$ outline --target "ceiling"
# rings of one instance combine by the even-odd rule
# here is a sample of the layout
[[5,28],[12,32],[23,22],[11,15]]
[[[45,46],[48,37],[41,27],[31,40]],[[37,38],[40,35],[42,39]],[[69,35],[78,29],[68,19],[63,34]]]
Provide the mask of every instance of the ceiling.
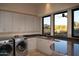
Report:
[[0,5],[0,9],[10,11],[14,11],[22,13],[27,14],[33,15],[40,16],[48,15],[49,14],[57,11],[66,9],[79,5],[79,4],[75,3],[1,3]]

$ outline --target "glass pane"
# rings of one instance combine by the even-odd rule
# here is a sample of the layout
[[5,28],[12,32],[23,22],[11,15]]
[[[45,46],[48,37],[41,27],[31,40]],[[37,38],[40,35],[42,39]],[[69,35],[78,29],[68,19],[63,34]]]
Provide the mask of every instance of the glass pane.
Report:
[[50,35],[50,17],[48,16],[49,17],[45,17],[44,20],[44,34]]
[[67,36],[67,13],[63,13],[61,14],[56,14],[55,17],[55,28],[53,29],[55,29],[54,33],[55,31],[55,36]]
[[75,10],[77,11],[74,11],[74,33],[73,31],[74,36],[79,36],[79,10]]

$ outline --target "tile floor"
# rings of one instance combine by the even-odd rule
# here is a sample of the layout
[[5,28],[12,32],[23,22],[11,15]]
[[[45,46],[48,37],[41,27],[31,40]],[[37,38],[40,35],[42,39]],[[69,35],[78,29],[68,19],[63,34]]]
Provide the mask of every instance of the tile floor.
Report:
[[28,52],[28,56],[46,56],[46,54],[40,52],[35,50],[36,51],[32,51]]

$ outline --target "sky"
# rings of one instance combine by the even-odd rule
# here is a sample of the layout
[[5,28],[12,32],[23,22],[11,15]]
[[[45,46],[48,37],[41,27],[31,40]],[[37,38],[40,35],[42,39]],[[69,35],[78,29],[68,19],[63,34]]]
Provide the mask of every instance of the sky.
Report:
[[79,10],[75,11],[74,12],[74,18],[75,20],[73,21],[78,22],[79,22]]
[[67,17],[62,17],[62,14],[56,14],[55,17],[55,25],[67,25]]
[[44,20],[44,24],[46,24],[50,25],[50,17],[45,17]]

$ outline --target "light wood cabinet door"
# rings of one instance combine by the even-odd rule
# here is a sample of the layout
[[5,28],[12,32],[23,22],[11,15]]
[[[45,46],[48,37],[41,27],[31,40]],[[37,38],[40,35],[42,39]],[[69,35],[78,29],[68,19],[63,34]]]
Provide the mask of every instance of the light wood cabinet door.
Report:
[[38,42],[37,45],[37,49],[42,52],[46,54],[51,55],[52,54],[52,50],[50,48],[51,43],[52,45],[52,41],[44,39],[40,39],[36,42]]
[[4,11],[0,11],[0,32],[17,32],[30,33],[38,33],[39,35],[40,31],[40,19],[39,21],[38,17],[30,15],[27,15],[15,13]]
[[12,32],[12,28],[13,30],[12,25],[12,21],[13,23],[12,18],[12,13],[8,12],[0,11],[0,32]]
[[35,50],[36,48],[36,38],[29,38],[27,39],[28,51],[31,50]]
[[24,15],[20,14],[13,13],[13,32],[25,32],[25,24],[24,21],[25,23]]

